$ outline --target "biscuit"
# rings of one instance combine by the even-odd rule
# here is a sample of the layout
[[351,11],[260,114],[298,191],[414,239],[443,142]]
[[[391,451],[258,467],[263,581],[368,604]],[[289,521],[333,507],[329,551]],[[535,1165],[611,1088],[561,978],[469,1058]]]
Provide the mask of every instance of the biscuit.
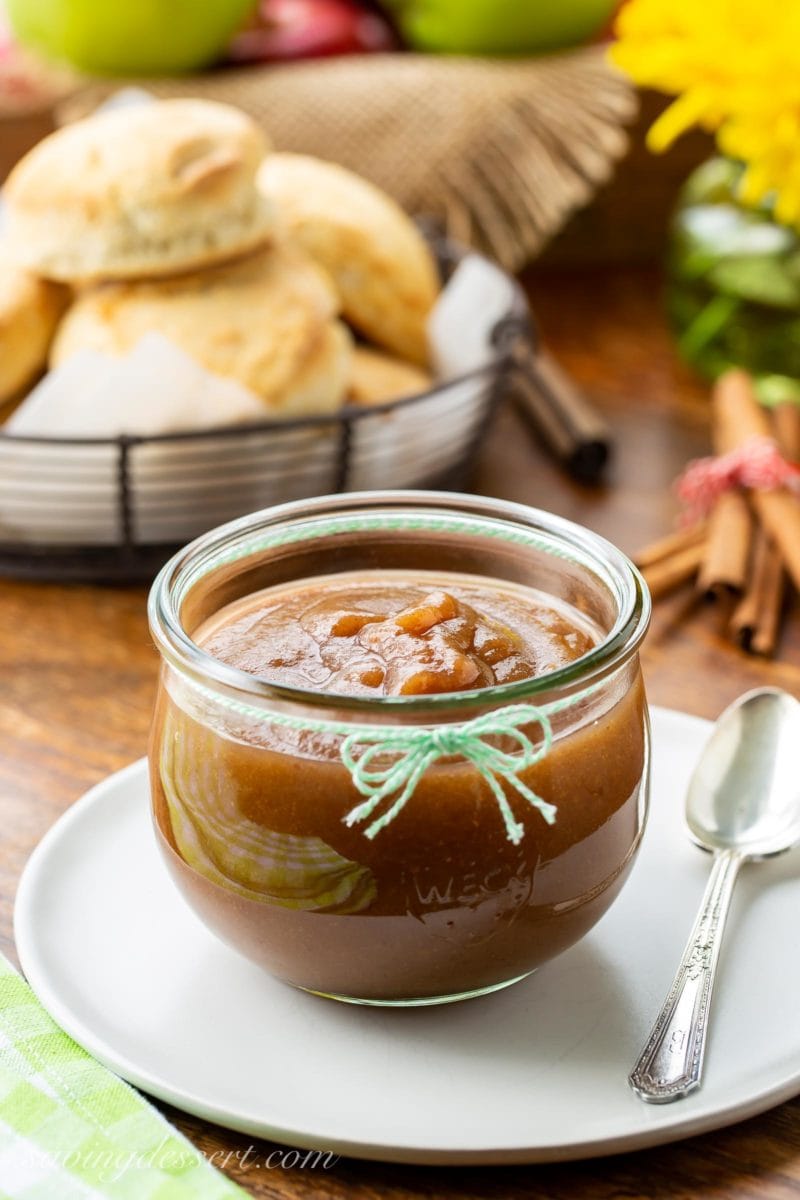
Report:
[[257,178],[263,194],[272,202],[285,233],[303,247],[331,275],[340,293],[344,317],[371,341],[421,366],[429,361],[425,323],[438,291],[438,276],[433,256],[413,222],[392,199],[366,180],[335,164],[302,155],[282,153],[266,157]]
[[258,165],[267,149],[266,139],[254,121],[236,108],[209,101],[174,99],[110,109],[60,129],[35,146],[13,169],[5,186],[8,236],[18,262],[44,277],[73,283],[165,275],[198,268],[248,252],[267,241],[273,229],[270,207],[254,183]]
[[0,259],[0,403],[4,403],[32,381],[46,365],[48,350],[58,322],[68,302],[68,290],[59,285],[40,279],[30,273]]
[[51,365],[55,367],[83,348],[114,355],[127,354],[147,332],[158,331],[212,372],[238,381],[263,399],[271,414],[280,417],[332,411],[341,404],[347,385],[351,354],[349,333],[335,318],[339,306],[332,284],[323,271],[296,248],[276,246],[239,260],[200,272],[166,279],[101,285],[82,293],[64,317],[52,348]]
[[347,396],[352,403],[367,406],[376,405],[426,392],[434,385],[430,375],[416,366],[365,346],[357,345],[353,352]]
[[327,323],[322,327],[316,345],[285,393],[277,410],[273,411],[272,415],[287,418],[306,415],[325,414],[335,411],[343,405],[351,372],[353,341],[351,332],[343,322],[336,320]]

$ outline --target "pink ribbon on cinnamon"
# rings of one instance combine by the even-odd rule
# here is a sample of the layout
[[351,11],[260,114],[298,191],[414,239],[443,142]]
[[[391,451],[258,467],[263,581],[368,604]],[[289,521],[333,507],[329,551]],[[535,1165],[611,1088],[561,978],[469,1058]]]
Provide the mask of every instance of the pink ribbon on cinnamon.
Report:
[[772,437],[754,436],[727,453],[693,460],[678,480],[676,486],[678,497],[686,505],[689,519],[696,519],[708,514],[723,494],[738,488],[760,491],[772,491],[783,488],[800,493],[800,467],[784,458]]

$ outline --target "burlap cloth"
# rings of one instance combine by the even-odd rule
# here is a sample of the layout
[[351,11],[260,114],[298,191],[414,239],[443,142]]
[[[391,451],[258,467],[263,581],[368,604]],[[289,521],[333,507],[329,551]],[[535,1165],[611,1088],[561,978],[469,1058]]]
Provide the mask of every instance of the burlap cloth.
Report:
[[[594,47],[548,57],[506,61],[399,54],[337,58],[286,65],[221,71],[182,79],[135,81],[160,97],[194,95],[231,102],[250,112],[266,128],[276,148],[308,153],[341,162],[385,188],[408,212],[438,216],[450,234],[493,255],[510,271],[521,268],[610,175],[614,164],[628,146],[623,126],[635,116],[636,102],[632,87],[606,63],[602,48]],[[90,84],[68,103],[69,115],[88,109],[120,84]]]

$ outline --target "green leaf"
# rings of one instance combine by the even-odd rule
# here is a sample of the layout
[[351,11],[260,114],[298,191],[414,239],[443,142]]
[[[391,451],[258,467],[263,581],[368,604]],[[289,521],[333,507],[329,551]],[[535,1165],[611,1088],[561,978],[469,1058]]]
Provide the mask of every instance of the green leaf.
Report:
[[721,261],[711,269],[707,277],[708,283],[724,294],[776,308],[789,309],[800,307],[800,283],[789,275],[780,260],[769,256],[742,256]]
[[784,375],[772,374],[758,377],[755,384],[756,394],[761,404],[770,407],[789,402],[800,404],[800,380]]

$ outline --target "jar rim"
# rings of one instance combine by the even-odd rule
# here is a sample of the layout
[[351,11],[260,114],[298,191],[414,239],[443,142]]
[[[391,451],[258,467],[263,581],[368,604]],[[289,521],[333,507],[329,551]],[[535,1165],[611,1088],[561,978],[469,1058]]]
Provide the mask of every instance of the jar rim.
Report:
[[[447,710],[498,707],[554,692],[569,693],[607,675],[635,653],[649,625],[651,604],[648,589],[640,573],[626,555],[608,540],[578,524],[547,511],[511,501],[457,492],[391,490],[343,493],[288,502],[246,515],[213,529],[189,543],[166,563],[152,584],[147,607],[151,633],[164,660],[204,685],[215,684],[227,693],[306,708],[334,708],[362,714],[391,713],[411,716]],[[188,591],[219,564],[219,553],[227,547],[234,549],[259,531],[337,514],[376,513],[382,510],[397,515],[409,509],[419,516],[481,519],[540,534],[578,556],[572,560],[590,568],[613,593],[618,613],[612,628],[589,652],[560,668],[523,680],[465,691],[405,696],[354,696],[278,684],[225,663],[205,651],[184,629],[179,613]],[[247,551],[230,553],[223,561],[247,557]]]

